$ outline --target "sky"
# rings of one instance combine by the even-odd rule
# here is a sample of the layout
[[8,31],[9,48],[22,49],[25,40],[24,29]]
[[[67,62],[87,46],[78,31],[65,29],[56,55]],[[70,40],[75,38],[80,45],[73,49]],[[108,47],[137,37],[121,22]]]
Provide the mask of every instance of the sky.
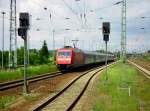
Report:
[[[30,20],[31,24],[30,29],[28,32],[28,36],[30,41],[30,48],[40,49],[45,39],[47,43],[49,50],[53,49],[53,29],[54,31],[55,49],[63,47],[65,43],[65,45],[73,45],[72,40],[80,40],[76,44],[76,46],[84,50],[91,50],[89,51],[103,49],[105,48],[105,42],[103,41],[103,37],[101,29],[103,22],[110,22],[111,26],[110,39],[108,43],[108,51],[120,51],[121,27],[121,10],[122,4],[113,5],[121,0],[17,0],[17,28],[20,26],[18,21],[20,12],[27,12],[31,15]],[[143,52],[150,49],[150,43],[149,39],[150,31],[150,0],[127,0],[127,36],[126,34],[127,40],[127,52]],[[5,50],[9,50],[9,31],[10,23],[9,25],[10,7],[10,0],[0,0],[0,12],[4,11],[6,12],[5,17],[5,43],[4,41],[5,46]],[[0,14],[0,51],[2,47],[2,14]],[[24,45],[22,39],[18,35],[17,40],[17,46],[18,48]],[[51,19],[49,18],[51,14]]]

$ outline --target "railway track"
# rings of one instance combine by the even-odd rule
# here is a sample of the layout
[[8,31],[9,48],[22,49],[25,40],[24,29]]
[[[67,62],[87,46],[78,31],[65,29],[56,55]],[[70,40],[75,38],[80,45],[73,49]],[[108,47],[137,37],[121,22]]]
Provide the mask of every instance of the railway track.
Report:
[[149,79],[150,79],[150,71],[147,70],[139,65],[138,65],[135,63],[129,60],[128,61],[129,63],[134,66],[139,70],[145,73],[141,73]]
[[[106,67],[104,66],[100,68],[98,68],[92,69],[78,76],[69,83],[56,94],[54,96],[46,98],[46,99],[41,101],[41,102],[31,109],[31,111],[42,111],[40,110],[45,111],[71,111],[76,105],[86,90],[92,78]],[[115,63],[110,64],[109,66],[113,64]]]
[[[28,83],[31,83],[46,79],[51,78],[62,75],[64,75],[64,73],[62,73],[58,71],[58,72],[43,74],[44,75],[40,75],[26,79],[28,80]],[[2,91],[6,90],[20,86],[24,85],[23,84],[23,79],[19,80],[3,83],[0,83],[0,91]]]

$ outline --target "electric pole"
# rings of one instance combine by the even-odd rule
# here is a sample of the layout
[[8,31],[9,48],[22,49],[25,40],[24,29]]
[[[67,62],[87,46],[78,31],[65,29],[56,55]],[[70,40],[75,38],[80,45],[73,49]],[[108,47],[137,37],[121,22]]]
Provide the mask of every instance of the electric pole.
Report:
[[52,26],[52,30],[53,40],[53,56],[55,60],[55,30],[53,25],[52,16],[50,12],[50,16],[48,17],[50,17],[50,21]]
[[89,40],[89,51],[93,51],[91,49],[91,40]]
[[66,45],[66,40],[64,36],[64,48]]
[[28,61],[27,59],[27,64],[30,65],[30,37],[28,33],[27,41],[28,45],[27,43],[27,53],[28,51],[27,55]]
[[2,22],[2,70],[4,67],[4,18],[5,12],[2,12],[3,17]]
[[122,3],[122,16],[121,29],[121,59],[125,64],[126,60],[126,0],[123,0]]
[[13,67],[14,68],[15,67],[16,69],[17,65],[17,31],[16,27],[17,29],[16,16],[16,0],[10,0],[11,4],[10,2],[10,39],[9,54],[9,68]]
[[54,29],[52,30],[53,36],[53,57],[55,60],[55,30]]
[[82,48],[84,51],[84,40],[82,40]]
[[52,33],[53,31],[53,52],[55,49],[55,30],[53,29]]

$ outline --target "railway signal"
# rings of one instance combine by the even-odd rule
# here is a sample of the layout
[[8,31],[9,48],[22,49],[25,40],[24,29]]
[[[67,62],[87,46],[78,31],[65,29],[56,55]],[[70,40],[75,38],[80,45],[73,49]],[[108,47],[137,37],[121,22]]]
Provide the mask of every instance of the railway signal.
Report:
[[21,37],[24,41],[24,84],[23,91],[25,94],[28,93],[27,77],[27,32],[29,29],[30,24],[29,21],[29,13],[25,13],[27,12],[23,13],[20,13],[19,16],[19,22],[18,35],[21,36]]
[[20,27],[23,27],[27,29],[29,28],[29,13],[20,13],[19,24],[20,22]]
[[106,55],[105,65],[106,67],[106,82],[108,80],[107,69],[107,42],[109,41],[110,27],[110,22],[103,22],[102,26],[103,40],[104,40],[106,45],[105,44],[106,48],[106,53],[105,51]]
[[103,39],[105,42],[109,41],[110,28],[110,23],[108,22],[103,22],[103,28],[102,26],[103,35]]
[[29,13],[20,13],[19,18],[20,16],[19,21],[19,25],[20,27],[18,29],[18,35],[22,37],[22,39],[26,40],[27,36],[27,30],[28,30],[30,25],[29,22]]

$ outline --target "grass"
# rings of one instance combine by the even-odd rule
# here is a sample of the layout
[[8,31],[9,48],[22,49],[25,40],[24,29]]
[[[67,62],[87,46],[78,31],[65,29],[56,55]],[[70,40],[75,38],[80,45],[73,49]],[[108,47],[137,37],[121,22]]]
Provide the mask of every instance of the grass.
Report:
[[4,96],[0,97],[0,109],[2,109],[6,108],[11,104],[12,104],[15,99],[16,99],[15,96]]
[[36,96],[37,95],[27,94],[22,96],[24,97],[24,99],[28,101],[33,101],[37,99]]
[[[150,85],[150,81],[141,74],[136,69],[132,67],[127,64],[117,63],[117,64],[110,68],[109,67],[108,74],[108,80],[106,83],[106,76],[105,72],[102,72],[101,76],[97,84],[97,95],[98,95],[94,106],[93,107],[93,111],[138,111],[141,109],[145,109],[141,111],[150,111]],[[128,90],[129,86],[131,89],[131,96],[129,96],[129,92]],[[121,89],[123,88],[128,88],[126,89]]]
[[[18,79],[22,79],[23,77],[24,69],[22,68],[18,68],[20,69],[13,70],[1,71],[0,74],[0,82],[4,82]],[[29,77],[30,77],[45,73],[48,73],[57,71],[57,69],[55,65],[41,65],[39,66],[32,66],[28,67],[28,74],[27,72],[28,76]]]
[[143,57],[145,60],[150,62],[150,54],[147,55]]
[[136,57],[138,58],[137,59],[148,62],[150,62],[150,53],[146,53],[148,54],[144,54]]

